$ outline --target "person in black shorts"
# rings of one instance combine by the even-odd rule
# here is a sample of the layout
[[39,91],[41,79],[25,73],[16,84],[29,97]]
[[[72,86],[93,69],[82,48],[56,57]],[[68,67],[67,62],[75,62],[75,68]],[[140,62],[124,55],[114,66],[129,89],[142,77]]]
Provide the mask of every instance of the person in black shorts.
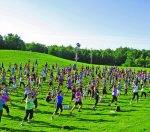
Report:
[[75,108],[78,104],[79,106],[78,110],[80,113],[80,111],[82,107],[82,94],[80,90],[81,89],[77,89],[76,93],[75,94],[75,104],[71,110],[70,114],[72,114],[72,112]]
[[56,113],[57,115],[57,113],[60,108],[59,116],[62,112],[63,110],[62,104],[63,100],[62,91],[59,91],[56,97],[56,109],[52,116],[52,120],[53,118],[53,117]]

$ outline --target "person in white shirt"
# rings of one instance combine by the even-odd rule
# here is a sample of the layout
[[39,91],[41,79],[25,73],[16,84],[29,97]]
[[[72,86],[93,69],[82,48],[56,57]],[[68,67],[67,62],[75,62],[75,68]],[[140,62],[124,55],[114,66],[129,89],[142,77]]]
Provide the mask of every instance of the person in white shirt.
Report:
[[138,83],[135,82],[137,81],[133,82],[133,95],[132,102],[135,98],[136,96],[137,98],[137,103],[139,99],[138,90]]

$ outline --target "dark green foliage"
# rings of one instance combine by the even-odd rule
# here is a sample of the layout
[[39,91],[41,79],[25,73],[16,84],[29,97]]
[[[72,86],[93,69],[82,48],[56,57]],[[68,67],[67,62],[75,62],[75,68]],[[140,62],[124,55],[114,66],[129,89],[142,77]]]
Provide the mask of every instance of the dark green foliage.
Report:
[[29,51],[35,52],[46,53],[47,55],[48,51],[48,48],[44,45],[37,43],[31,42],[33,43],[27,43],[26,46],[26,50]]
[[4,49],[4,41],[2,36],[0,34],[0,49]]
[[21,50],[25,50],[25,44],[23,40],[16,34],[9,34],[5,36],[4,35],[3,41],[4,39],[4,47],[2,48],[6,49]]
[[[92,50],[92,51],[88,49],[81,49],[78,51],[78,55],[79,59],[78,61],[82,62],[89,63],[91,62],[91,54],[92,52],[92,63],[95,64],[107,65],[111,65],[122,66],[120,65],[131,67],[150,67],[150,50],[141,50],[133,49],[125,47],[125,48],[120,47],[115,50],[110,49],[102,50]],[[70,46],[66,46],[68,47],[54,45],[48,47],[48,53],[62,58],[73,60],[75,60],[75,48],[74,48]]]
[[[119,66],[138,67],[150,67],[150,50],[141,50],[133,49],[125,47],[125,48],[120,47],[115,50],[109,49],[101,50],[78,49],[80,50],[76,51],[78,52],[78,61],[81,62],[97,64],[104,65],[114,65]],[[17,34],[9,34],[3,37],[0,34],[0,49],[5,49],[20,50],[24,50],[28,51],[44,53],[54,55],[58,57],[59,57],[71,60],[75,60],[75,58],[76,48],[69,46],[63,47],[65,46],[59,46],[55,45],[49,46],[48,47],[42,44],[38,43],[34,43],[34,42],[25,44]],[[91,53],[92,55],[92,62],[91,59]]]

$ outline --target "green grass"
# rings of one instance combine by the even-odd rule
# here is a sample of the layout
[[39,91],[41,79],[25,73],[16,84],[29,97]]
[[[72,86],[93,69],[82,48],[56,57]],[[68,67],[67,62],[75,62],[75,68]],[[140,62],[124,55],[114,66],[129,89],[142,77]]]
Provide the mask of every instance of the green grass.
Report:
[[[51,116],[54,110],[54,103],[49,103],[51,104],[46,103],[45,98],[47,92],[48,86],[47,84],[43,84],[43,86],[40,91],[40,95],[38,97],[39,107],[38,105],[38,110],[34,115],[34,121],[30,124],[26,123],[21,127],[20,124],[24,115],[24,108],[25,104],[20,102],[23,94],[23,90],[21,89],[18,90],[18,93],[11,93],[11,96],[13,104],[10,108],[11,117],[7,117],[4,109],[2,121],[0,124],[0,131],[10,131],[15,132],[19,131],[28,132],[32,131],[39,132],[44,131],[42,132],[49,131],[69,131],[61,128],[64,126],[71,126],[71,131],[85,131],[98,132],[102,131],[109,132],[120,132],[124,131],[129,132],[144,132],[142,131],[150,132],[150,97],[147,97],[147,99],[140,99],[139,103],[133,102],[133,105],[130,105],[129,102],[131,98],[131,94],[127,96],[121,95],[119,98],[120,105],[123,112],[113,113],[110,112],[116,108],[113,104],[112,107],[108,106],[108,103],[111,99],[111,95],[108,95],[104,102],[101,103],[100,102],[95,112],[91,109],[93,104],[94,104],[94,100],[89,100],[89,98],[83,100],[83,108],[81,112],[76,111],[78,110],[73,111],[73,116],[70,116],[68,110],[64,110],[61,116],[59,117],[56,115],[52,121]],[[30,58],[31,62],[38,58],[39,66],[39,70],[41,69],[42,65],[44,65],[46,61],[50,64],[55,64],[56,62],[61,66],[67,66],[75,62],[44,54],[27,52],[23,51],[7,51],[2,50],[0,53],[0,64],[2,61],[7,68],[9,63],[13,64],[22,62],[24,65]],[[70,96],[69,92],[64,98],[64,104],[69,104]],[[82,63],[78,63],[78,65],[82,66]],[[66,91],[66,87],[64,85],[64,91]],[[145,69],[148,70],[150,69]]]

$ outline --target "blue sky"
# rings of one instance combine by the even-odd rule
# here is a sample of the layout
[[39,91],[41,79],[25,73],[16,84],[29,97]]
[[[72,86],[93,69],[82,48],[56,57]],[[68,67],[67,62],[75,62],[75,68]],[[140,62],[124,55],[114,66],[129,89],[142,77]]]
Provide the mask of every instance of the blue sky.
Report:
[[75,46],[76,43],[79,42],[83,48],[103,49],[110,48],[114,49],[121,46],[124,47],[131,47],[141,49],[150,49],[150,1],[148,0],[0,0],[0,34],[4,35],[8,33],[16,33],[21,36],[21,38],[27,42],[31,42],[33,41],[43,43],[47,45],[55,44],[64,45],[71,45]]

